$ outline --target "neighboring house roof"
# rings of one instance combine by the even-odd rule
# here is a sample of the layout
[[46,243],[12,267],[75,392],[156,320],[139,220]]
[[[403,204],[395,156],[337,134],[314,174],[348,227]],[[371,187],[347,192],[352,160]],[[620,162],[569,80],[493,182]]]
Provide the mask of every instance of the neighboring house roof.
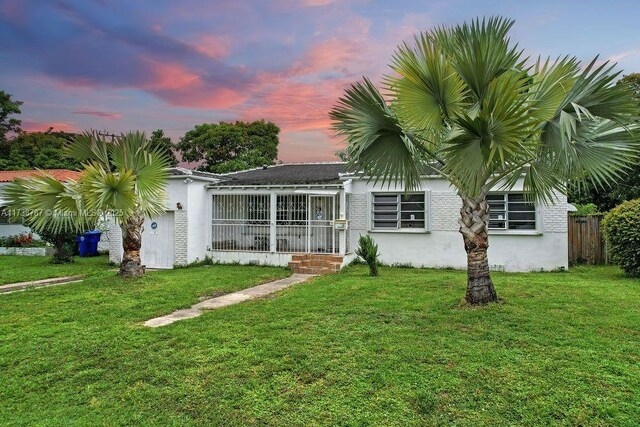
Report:
[[179,167],[169,168],[169,175],[172,177],[181,177],[185,176],[195,178],[201,178],[209,180],[215,180],[222,179],[221,175],[200,171]]
[[58,180],[62,181],[73,180],[78,180],[82,172],[65,169],[44,169],[42,170],[28,170],[6,171],[0,171],[0,182],[10,182],[18,178],[26,178],[32,176],[42,176],[46,174],[52,176]]
[[282,164],[219,175],[222,181],[214,185],[219,186],[241,186],[264,185],[304,185],[341,184],[340,175],[346,172],[347,168],[346,163],[340,162],[330,162],[326,163],[302,163]]

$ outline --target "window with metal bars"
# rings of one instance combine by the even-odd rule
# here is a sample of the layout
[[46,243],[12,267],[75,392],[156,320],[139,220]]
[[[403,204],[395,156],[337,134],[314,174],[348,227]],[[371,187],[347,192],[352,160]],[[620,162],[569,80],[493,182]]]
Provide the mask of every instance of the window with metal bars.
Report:
[[535,206],[533,203],[526,201],[523,193],[502,193],[500,194],[488,194],[487,199],[490,210],[490,218],[488,228],[491,230],[536,230],[536,217]]
[[426,218],[425,193],[400,193],[396,194],[390,193],[381,193],[379,194],[373,194],[372,207],[372,228],[381,230],[404,229],[424,229]]

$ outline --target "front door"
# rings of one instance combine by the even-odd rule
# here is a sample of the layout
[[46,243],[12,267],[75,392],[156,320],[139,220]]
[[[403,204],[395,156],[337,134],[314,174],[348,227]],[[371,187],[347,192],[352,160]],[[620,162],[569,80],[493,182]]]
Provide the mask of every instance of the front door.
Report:
[[168,212],[163,215],[145,220],[142,236],[141,259],[142,264],[149,268],[173,268],[174,262],[174,216],[173,212]]
[[309,195],[309,207],[308,212],[309,218],[308,237],[309,246],[308,251],[312,253],[335,253],[335,234],[334,230],[335,208],[333,195]]

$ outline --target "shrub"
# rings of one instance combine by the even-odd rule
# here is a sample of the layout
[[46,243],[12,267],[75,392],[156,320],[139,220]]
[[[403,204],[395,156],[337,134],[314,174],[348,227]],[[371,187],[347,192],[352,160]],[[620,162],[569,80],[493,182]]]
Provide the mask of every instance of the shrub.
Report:
[[48,229],[44,229],[39,232],[42,239],[48,242],[54,246],[54,252],[52,260],[52,263],[57,264],[65,264],[74,262],[73,256],[77,247],[76,238],[76,232],[54,232]]
[[363,259],[364,261],[369,267],[370,276],[378,276],[378,271],[379,257],[378,246],[369,235],[362,236],[362,234],[359,239],[358,246],[356,251],[356,255]]
[[21,233],[21,234],[3,237],[0,237],[0,247],[42,247],[47,246],[45,242],[41,240],[34,239],[32,233]]
[[613,261],[619,265],[627,274],[636,277],[640,276],[640,199],[636,199],[630,201],[624,202],[616,207],[607,214],[603,221],[604,232]]
[[580,216],[593,215],[598,214],[598,208],[594,203],[582,204],[577,204],[577,203],[573,205],[576,207],[577,211],[571,212],[569,213],[572,215]]

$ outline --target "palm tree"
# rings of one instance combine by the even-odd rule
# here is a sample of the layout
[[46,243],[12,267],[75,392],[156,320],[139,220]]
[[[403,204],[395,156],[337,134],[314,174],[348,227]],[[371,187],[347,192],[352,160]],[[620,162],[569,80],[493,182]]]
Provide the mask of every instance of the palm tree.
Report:
[[122,228],[124,253],[119,272],[123,276],[139,276],[144,273],[140,259],[141,237],[144,218],[161,214],[165,211],[165,187],[168,174],[169,160],[160,147],[153,148],[143,133],[137,132],[124,134],[109,142],[95,132],[86,132],[76,138],[64,148],[65,155],[82,163],[83,167],[81,178],[77,181],[61,182],[50,176],[32,177],[15,181],[6,188],[4,193],[11,210],[21,213],[26,223],[36,231],[46,229],[55,232],[75,231],[79,232],[92,228],[100,216],[106,215],[115,218]]
[[462,200],[459,223],[467,256],[468,275],[466,299],[469,304],[481,304],[496,301],[497,296],[490,274],[487,256],[489,208],[486,195],[494,188],[507,191],[522,183],[527,200],[553,204],[559,193],[565,194],[568,181],[591,182],[599,186],[614,181],[636,161],[640,146],[635,122],[640,112],[629,91],[613,82],[618,75],[607,62],[599,64],[596,58],[584,67],[574,57],[530,61],[517,46],[510,43],[508,33],[514,22],[500,17],[475,21],[451,28],[442,27],[415,36],[413,43],[401,43],[393,56],[391,66],[393,73],[384,79],[385,98],[368,79],[352,85],[331,112],[334,129],[346,139],[351,168],[384,183],[401,182],[407,191],[418,187],[425,172],[440,174],[454,186]]

